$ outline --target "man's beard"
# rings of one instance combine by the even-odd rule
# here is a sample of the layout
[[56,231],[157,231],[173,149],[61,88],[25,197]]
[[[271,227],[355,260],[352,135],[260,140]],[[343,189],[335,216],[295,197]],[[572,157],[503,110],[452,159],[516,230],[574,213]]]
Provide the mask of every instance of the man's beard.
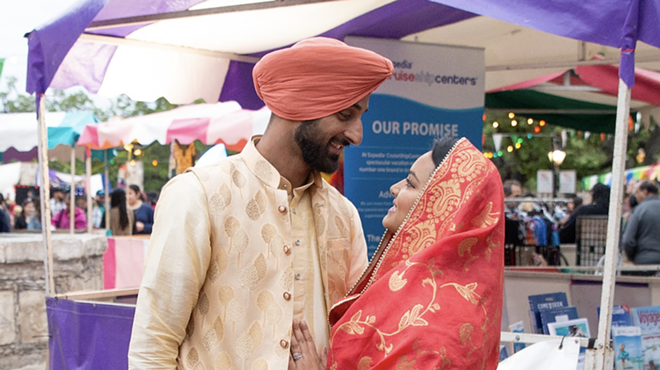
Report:
[[[321,142],[323,133],[319,126],[319,120],[303,121],[301,125],[296,129],[294,138],[301,150],[303,159],[313,170],[326,173],[332,173],[336,172],[339,166],[339,155],[328,153],[328,142]],[[332,138],[346,146],[350,145],[347,141],[336,138]]]

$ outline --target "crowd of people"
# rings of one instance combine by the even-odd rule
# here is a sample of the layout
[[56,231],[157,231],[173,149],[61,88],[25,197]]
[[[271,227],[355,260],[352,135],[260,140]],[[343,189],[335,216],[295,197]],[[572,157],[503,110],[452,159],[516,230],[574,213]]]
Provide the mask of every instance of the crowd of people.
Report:
[[[150,202],[146,201],[145,196],[138,185],[129,185],[127,191],[121,188],[112,190],[109,219],[109,226],[110,234],[115,236],[141,234],[151,234],[153,223],[157,194],[150,194]],[[87,230],[89,221],[95,229],[106,229],[105,195],[102,190],[96,191],[91,216],[87,214],[87,199],[85,194],[75,195],[74,207],[71,206],[71,191],[60,188],[52,188],[50,201],[51,221],[51,230],[69,230],[71,226],[71,213],[73,207],[73,224],[75,230]],[[0,233],[27,231],[37,231],[42,229],[41,211],[39,198],[31,190],[20,204],[6,200],[0,193]]]

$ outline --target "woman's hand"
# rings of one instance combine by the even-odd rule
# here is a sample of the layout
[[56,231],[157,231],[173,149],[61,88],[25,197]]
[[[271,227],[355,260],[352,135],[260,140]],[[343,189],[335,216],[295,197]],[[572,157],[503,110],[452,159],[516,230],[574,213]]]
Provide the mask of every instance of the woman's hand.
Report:
[[306,322],[305,321],[299,322],[294,319],[293,324],[291,340],[291,353],[289,359],[288,370],[321,370],[325,369],[322,359],[319,358],[313,339]]

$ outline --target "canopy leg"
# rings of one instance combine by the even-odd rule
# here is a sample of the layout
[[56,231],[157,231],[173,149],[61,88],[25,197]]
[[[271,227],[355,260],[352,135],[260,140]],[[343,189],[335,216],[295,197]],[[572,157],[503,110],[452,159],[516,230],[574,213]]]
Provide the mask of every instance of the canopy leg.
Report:
[[613,299],[615,287],[616,273],[616,264],[618,260],[622,205],[620,198],[623,193],[625,184],[625,164],[627,144],[628,124],[631,91],[621,78],[619,83],[613,163],[612,172],[612,181],[608,219],[608,228],[605,257],[598,329],[598,335],[594,350],[588,350],[585,359],[585,369],[604,370],[613,368],[613,349],[611,345],[610,338]]
[[40,184],[39,190],[40,194],[40,202],[42,229],[42,235],[44,251],[45,285],[46,296],[54,296],[55,292],[54,276],[53,271],[53,260],[51,230],[51,217],[49,183],[47,129],[45,119],[45,98],[43,94],[37,94],[36,99],[37,99],[38,119],[39,130],[38,131],[39,141],[38,143]]
[[71,149],[70,172],[71,176],[70,195],[69,215],[70,223],[70,229],[69,227],[70,234],[74,234],[75,222],[75,212],[76,208],[75,199],[75,191],[76,187],[75,182],[75,146],[72,146]]

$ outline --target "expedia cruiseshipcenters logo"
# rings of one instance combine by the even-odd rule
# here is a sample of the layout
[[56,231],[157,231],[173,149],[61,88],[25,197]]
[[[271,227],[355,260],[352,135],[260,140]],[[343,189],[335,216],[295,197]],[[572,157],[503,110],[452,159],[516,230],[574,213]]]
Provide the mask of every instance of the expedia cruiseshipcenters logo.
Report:
[[393,61],[395,71],[388,79],[403,82],[410,82],[425,83],[429,85],[435,84],[456,85],[460,85],[475,86],[479,77],[459,76],[455,74],[451,75],[445,75],[426,72],[422,70],[417,72],[412,71],[413,63],[406,60],[401,61]]

